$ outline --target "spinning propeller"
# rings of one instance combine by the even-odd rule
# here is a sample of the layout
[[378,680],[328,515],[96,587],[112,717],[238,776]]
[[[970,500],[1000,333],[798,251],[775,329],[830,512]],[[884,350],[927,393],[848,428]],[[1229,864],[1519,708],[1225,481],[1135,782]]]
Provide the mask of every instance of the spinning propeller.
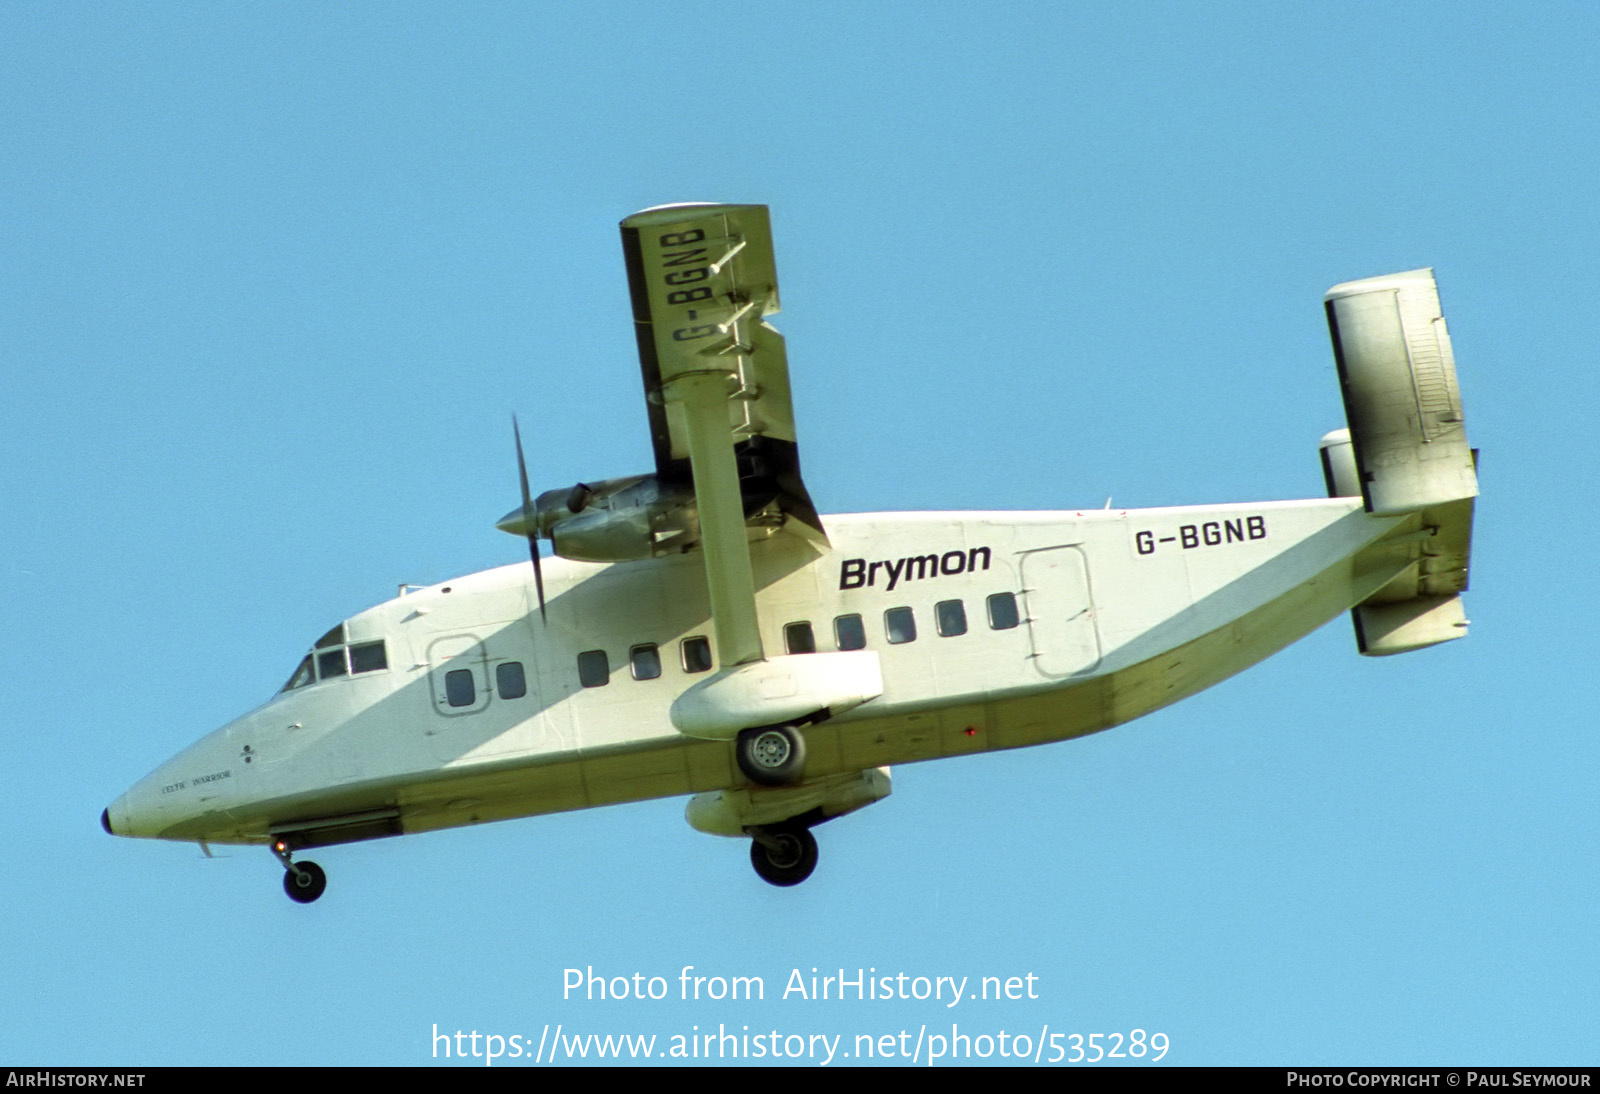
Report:
[[513,425],[519,470],[524,523],[532,562],[541,616],[541,620],[547,623],[546,605],[542,575],[540,550],[538,546],[538,528],[537,511],[532,500],[518,423],[514,413]]

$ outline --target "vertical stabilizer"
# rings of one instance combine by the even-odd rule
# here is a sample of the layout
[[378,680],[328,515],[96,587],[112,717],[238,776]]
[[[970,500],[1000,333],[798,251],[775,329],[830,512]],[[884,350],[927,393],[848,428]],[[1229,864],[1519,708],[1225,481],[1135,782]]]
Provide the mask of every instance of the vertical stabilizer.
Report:
[[1376,515],[1398,515],[1477,496],[1478,490],[1472,454],[1467,442],[1454,359],[1432,271],[1424,269],[1345,283],[1327,291],[1325,303],[1362,495],[1367,510]]

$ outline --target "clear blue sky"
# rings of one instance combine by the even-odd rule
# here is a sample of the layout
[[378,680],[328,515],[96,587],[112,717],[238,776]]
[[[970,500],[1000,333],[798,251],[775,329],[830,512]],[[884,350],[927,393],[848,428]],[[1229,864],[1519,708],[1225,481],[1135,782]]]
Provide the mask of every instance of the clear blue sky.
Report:
[[[12,704],[0,735],[0,811],[12,868],[0,895],[0,1063],[427,1063],[433,1027],[537,1038],[546,1022],[571,1032],[855,1034],[1162,1031],[1174,1063],[1595,1063],[1599,998],[1593,578],[1596,237],[1595,11],[1587,4],[1033,4],[17,5],[0,13],[0,567]],[[677,799],[328,850],[329,894],[309,908],[285,900],[269,853],[107,838],[99,810],[157,763],[270,694],[327,626],[396,590],[519,559],[522,545],[492,527],[518,496],[508,417],[519,412],[537,485],[633,473],[651,463],[616,222],[646,205],[689,199],[771,204],[806,482],[822,510],[1119,507],[1320,495],[1317,437],[1343,423],[1319,297],[1335,281],[1436,266],[1483,472],[1467,640],[1409,657],[1364,660],[1342,619],[1277,658],[1182,705],[1087,741],[897,769],[893,798],[820,830],[822,865],[798,890],[769,889],[750,872],[744,843],[692,832]],[[792,968],[931,976],[1035,975],[1037,999],[1003,1003],[809,1003],[778,999]],[[763,1003],[563,1002],[564,968],[676,978],[683,968],[766,978]]]

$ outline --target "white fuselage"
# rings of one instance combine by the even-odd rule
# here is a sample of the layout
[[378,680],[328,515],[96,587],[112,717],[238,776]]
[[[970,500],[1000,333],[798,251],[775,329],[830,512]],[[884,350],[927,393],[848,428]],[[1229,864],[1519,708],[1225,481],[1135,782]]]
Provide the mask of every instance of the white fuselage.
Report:
[[[1414,562],[1403,535],[1416,518],[1368,516],[1357,498],[1202,507],[1071,512],[878,514],[827,517],[828,549],[785,535],[752,544],[761,638],[767,656],[784,654],[790,624],[810,623],[817,651],[832,651],[855,624],[881,662],[883,694],[856,709],[806,729],[808,780],[898,763],[1062,740],[1118,725],[1196,692],[1270,655],[1373,594]],[[386,667],[295,687],[201,740],[132,787],[108,812],[116,834],[229,843],[261,843],[294,826],[373,817],[374,834],[391,834],[745,785],[728,742],[690,739],[668,719],[672,702],[707,673],[686,671],[684,641],[713,635],[702,557],[692,555],[608,565],[552,560],[547,564],[548,620],[541,621],[527,563],[481,572],[404,595],[347,620],[347,642],[385,642]]]

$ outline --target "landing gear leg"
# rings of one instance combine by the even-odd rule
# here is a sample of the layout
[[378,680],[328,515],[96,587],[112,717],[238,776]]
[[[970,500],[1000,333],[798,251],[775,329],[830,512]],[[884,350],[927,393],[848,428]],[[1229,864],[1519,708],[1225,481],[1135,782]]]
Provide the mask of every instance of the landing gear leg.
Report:
[[752,838],[751,851],[752,865],[759,876],[770,884],[783,887],[796,885],[808,878],[815,868],[819,855],[817,842],[808,828],[798,825],[783,825],[748,829]]
[[794,726],[778,725],[745,730],[738,735],[736,746],[736,759],[741,772],[754,783],[768,786],[789,785],[799,781],[805,766],[805,749],[804,738]]
[[327,882],[325,873],[319,865],[309,860],[294,864],[288,845],[282,840],[276,840],[271,848],[282,862],[286,870],[283,882],[285,891],[292,900],[301,903],[310,903],[319,898],[325,890]]

